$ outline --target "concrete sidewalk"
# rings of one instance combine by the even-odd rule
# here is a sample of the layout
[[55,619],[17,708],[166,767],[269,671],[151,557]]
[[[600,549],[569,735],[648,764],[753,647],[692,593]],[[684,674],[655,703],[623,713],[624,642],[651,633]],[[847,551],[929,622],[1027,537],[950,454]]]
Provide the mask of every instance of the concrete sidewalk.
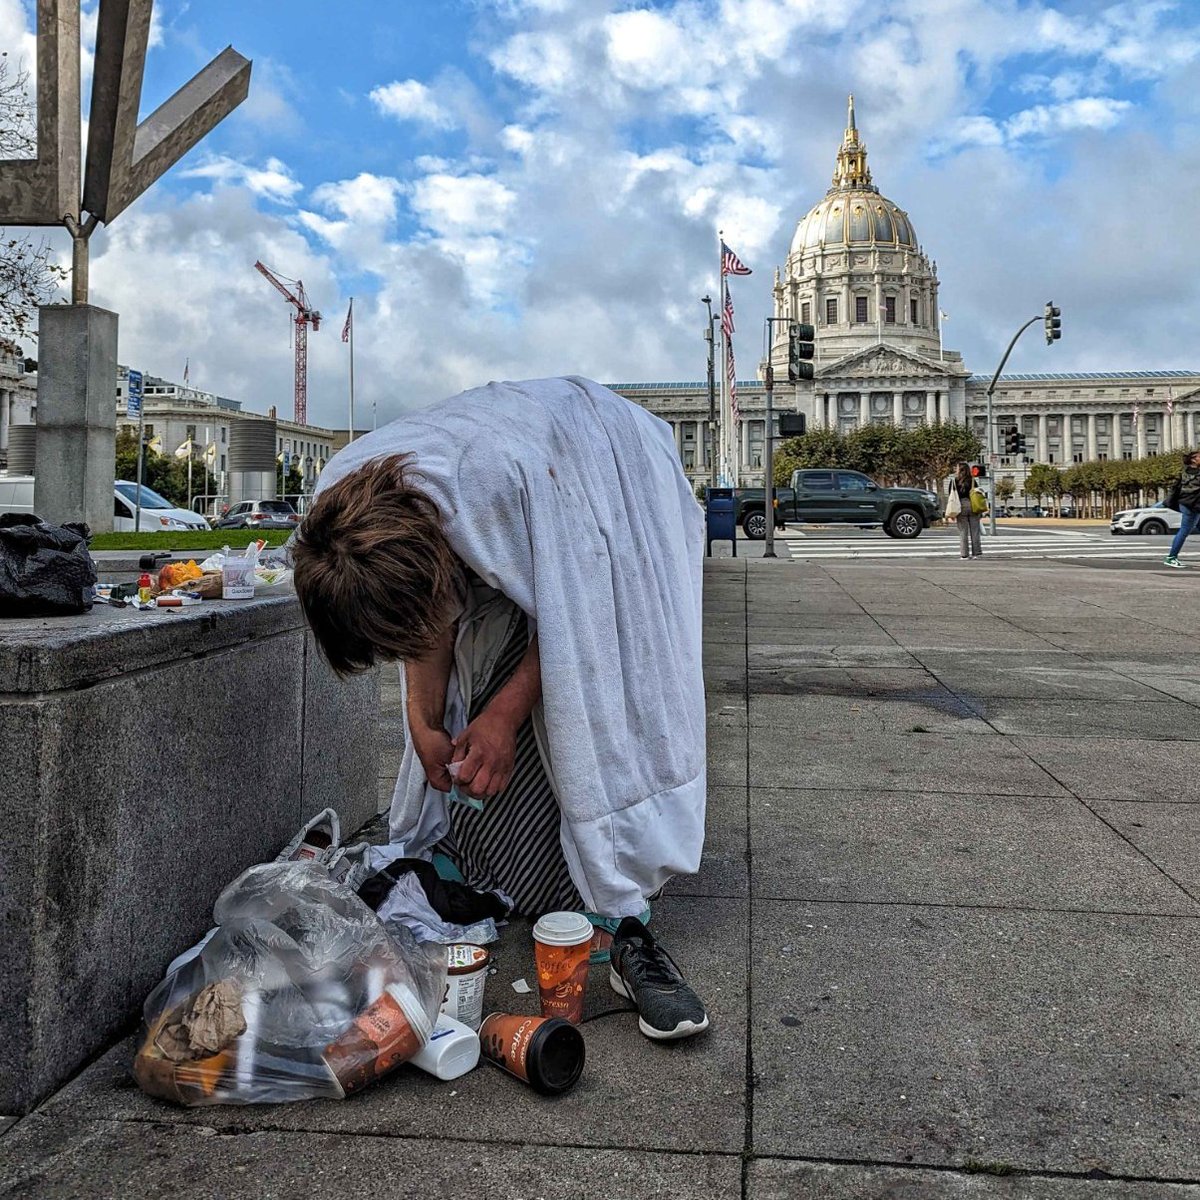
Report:
[[[1017,1198],[1132,1200],[1200,1198],[1200,901],[1200,807],[1193,781],[1200,756],[1200,655],[1191,637],[1200,619],[1200,593],[1189,573],[1122,572],[1035,563],[806,564],[739,558],[706,563],[706,666],[709,714],[710,814],[706,857],[698,877],[676,881],[655,907],[654,927],[709,1004],[713,1029],[689,1043],[648,1043],[598,967],[590,979],[587,1071],[574,1092],[549,1101],[489,1068],[443,1085],[406,1067],[352,1102],[179,1111],[141,1095],[128,1077],[129,1039],[0,1138],[0,1197],[442,1198],[658,1197],[771,1200]],[[491,1009],[535,1010],[510,984],[534,976],[527,926],[507,930],[486,1002]],[[380,730],[396,750],[395,696],[385,698]]]

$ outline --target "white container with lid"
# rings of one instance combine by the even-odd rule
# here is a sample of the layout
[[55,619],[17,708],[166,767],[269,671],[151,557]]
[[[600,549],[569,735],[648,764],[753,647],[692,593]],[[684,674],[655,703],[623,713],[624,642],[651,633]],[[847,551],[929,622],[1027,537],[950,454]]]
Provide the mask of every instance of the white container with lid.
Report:
[[460,943],[447,946],[447,983],[441,1011],[477,1031],[481,1023],[484,997],[490,954],[486,948],[475,944]]
[[473,1069],[477,1065],[480,1055],[480,1039],[476,1031],[443,1012],[439,1015],[428,1043],[410,1061],[413,1065],[443,1081],[456,1079]]

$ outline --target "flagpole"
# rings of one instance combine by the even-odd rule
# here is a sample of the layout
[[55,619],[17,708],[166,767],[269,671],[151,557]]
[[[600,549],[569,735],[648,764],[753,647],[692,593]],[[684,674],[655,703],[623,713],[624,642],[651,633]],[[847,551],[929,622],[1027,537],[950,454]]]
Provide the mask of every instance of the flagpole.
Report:
[[354,366],[354,339],[353,306],[354,298],[350,297],[348,318],[350,355],[349,370],[349,442],[354,441],[354,401],[355,389]]
[[[722,486],[733,485],[731,442],[733,433],[731,415],[728,403],[728,385],[727,378],[728,338],[724,331],[724,324],[722,319],[720,394],[720,419],[721,441],[720,449]],[[722,314],[724,314],[725,296],[725,286],[723,252],[723,230],[718,230],[718,267],[719,299]]]

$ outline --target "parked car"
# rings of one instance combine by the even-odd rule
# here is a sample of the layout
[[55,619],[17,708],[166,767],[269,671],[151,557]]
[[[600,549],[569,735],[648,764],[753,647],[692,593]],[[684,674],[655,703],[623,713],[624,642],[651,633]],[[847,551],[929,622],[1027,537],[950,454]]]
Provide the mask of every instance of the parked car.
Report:
[[170,501],[146,485],[141,485],[141,504],[140,521],[136,524],[137,513],[138,485],[132,481],[115,481],[113,528],[115,532],[146,532],[184,529],[207,530],[210,524],[199,513],[174,506]]
[[232,507],[213,525],[216,529],[294,529],[301,519],[290,501],[278,500],[242,501]]
[[[188,510],[177,508],[155,491],[143,485],[140,521],[135,529],[137,491],[135,482],[115,481],[114,489],[113,529],[117,532],[160,532],[169,530],[196,529],[208,530],[209,526],[204,517]],[[0,475],[0,512],[34,513],[34,477]]]
[[1112,535],[1127,534],[1160,535],[1179,530],[1181,522],[1181,514],[1177,511],[1167,508],[1149,507],[1119,511],[1113,515],[1110,531]]

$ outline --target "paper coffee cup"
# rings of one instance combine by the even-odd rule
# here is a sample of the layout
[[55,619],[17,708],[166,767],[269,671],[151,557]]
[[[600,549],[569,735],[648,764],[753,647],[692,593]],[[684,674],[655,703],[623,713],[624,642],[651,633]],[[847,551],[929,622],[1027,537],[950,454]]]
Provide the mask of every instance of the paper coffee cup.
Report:
[[481,1054],[485,1059],[544,1094],[556,1094],[566,1091],[575,1084],[583,1070],[586,1054],[585,1042],[580,1031],[568,1022],[555,1018],[492,1013],[485,1019],[480,1030]]
[[432,1025],[415,993],[403,983],[392,983],[387,986],[379,998],[362,1011],[347,1030],[325,1049],[322,1057],[347,1095],[361,1090],[415,1055],[429,1041]]
[[577,1025],[582,1020],[593,930],[591,924],[582,913],[556,912],[543,915],[534,926],[533,935],[542,1014],[546,1017],[558,1017]]

